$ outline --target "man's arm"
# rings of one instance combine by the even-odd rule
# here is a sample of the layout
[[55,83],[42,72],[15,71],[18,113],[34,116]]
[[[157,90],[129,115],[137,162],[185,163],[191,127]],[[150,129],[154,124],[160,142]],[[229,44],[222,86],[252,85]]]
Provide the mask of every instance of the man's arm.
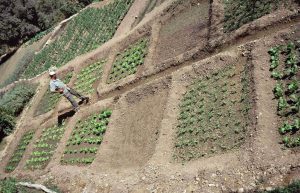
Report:
[[50,92],[54,93],[58,93],[62,94],[64,90],[65,89],[59,88],[58,89],[52,81],[50,84]]

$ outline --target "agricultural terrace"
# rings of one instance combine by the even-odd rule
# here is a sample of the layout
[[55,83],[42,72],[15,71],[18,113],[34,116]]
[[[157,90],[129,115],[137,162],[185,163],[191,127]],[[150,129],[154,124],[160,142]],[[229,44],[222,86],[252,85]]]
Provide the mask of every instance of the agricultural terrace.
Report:
[[185,161],[201,157],[224,152],[240,147],[245,141],[245,134],[250,123],[250,118],[249,111],[251,108],[251,93],[250,82],[251,76],[250,67],[245,65],[230,65],[219,71],[215,72],[208,76],[194,81],[189,87],[180,104],[180,114],[178,118],[179,123],[177,127],[175,148],[175,152],[174,156],[176,160]]
[[6,167],[5,166],[5,171],[7,172],[11,172],[15,170],[15,169],[18,165],[23,156],[24,153],[28,145],[31,141],[33,137],[34,133],[33,131],[27,131],[22,137],[17,147],[9,161]]
[[121,53],[118,54],[114,63],[107,81],[107,83],[110,83],[115,82],[128,76],[136,73],[138,69],[138,66],[144,64],[144,60],[147,54],[148,48],[149,40],[145,38],[144,38],[132,45],[127,49],[126,49]]
[[108,126],[110,115],[111,117],[112,111],[110,110],[105,110],[100,113],[89,116],[88,118],[82,121],[78,121],[68,141],[65,149],[64,154],[61,160],[61,163],[66,164],[77,164],[82,165],[91,164],[95,158],[95,156],[98,150],[99,145],[102,143],[103,137],[107,129],[107,124]]
[[37,139],[35,143],[35,147],[32,153],[31,154],[30,159],[26,161],[26,168],[33,170],[38,169],[44,169],[50,161],[50,160],[60,141],[63,135],[65,130],[64,125],[60,126],[62,127],[55,126],[48,128],[43,129],[41,136]]
[[293,42],[291,42],[286,45],[281,45],[273,47],[269,50],[270,58],[270,65],[271,77],[277,81],[277,82],[273,90],[274,96],[278,103],[277,108],[277,114],[280,121],[279,133],[283,136],[283,142],[286,147],[293,147],[300,146],[300,138],[299,134],[300,124],[299,116],[300,102],[299,81],[300,77],[299,68],[299,51]]
[[90,65],[82,69],[78,75],[77,74],[77,79],[75,83],[75,89],[79,92],[83,94],[92,94],[95,90],[95,88],[94,88],[97,81],[97,80],[101,80],[103,72],[103,67],[106,62],[106,60],[102,60],[102,61],[97,62]]
[[225,11],[224,20],[224,28],[225,32],[228,32],[233,31],[245,24],[255,20],[267,14],[268,14],[277,9],[284,4],[286,5],[291,4],[290,0],[285,1],[275,0],[254,0],[256,1],[250,0],[224,0]]
[[[51,92],[49,86],[48,88],[42,99],[39,104],[36,110],[35,115],[40,115],[50,111],[50,110],[54,109],[57,104],[61,98],[61,95],[57,93],[53,93]],[[66,74],[64,78],[62,78],[62,81],[66,84],[68,84],[70,81],[74,73],[70,72]]]
[[58,67],[62,66],[76,57],[86,53],[97,48],[112,38],[116,31],[118,26],[130,7],[133,1],[131,0],[115,0],[115,1],[99,9],[92,8],[88,8],[81,12],[73,19],[68,24],[63,34],[56,40],[45,48],[35,56],[33,60],[24,72],[24,77],[32,77],[47,70],[50,66],[55,65]]

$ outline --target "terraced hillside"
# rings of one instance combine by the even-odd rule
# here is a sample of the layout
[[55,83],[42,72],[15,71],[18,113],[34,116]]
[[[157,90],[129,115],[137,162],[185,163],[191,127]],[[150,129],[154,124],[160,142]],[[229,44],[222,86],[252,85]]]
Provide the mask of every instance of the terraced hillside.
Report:
[[[199,192],[207,193],[254,192],[267,190],[290,183],[299,178],[300,174],[299,150],[300,142],[299,102],[300,26],[299,4],[295,1],[248,1],[166,0],[162,1],[150,0],[105,0],[93,4],[68,21],[47,42],[47,37],[33,44],[43,44],[35,54],[24,74],[27,82],[38,85],[35,95],[26,101],[27,105],[15,119],[16,123],[13,134],[2,140],[0,178],[15,177],[21,180],[30,180],[40,184],[54,184],[63,192]],[[66,98],[49,93],[49,78],[46,72],[50,66],[58,66],[58,77],[80,92],[90,97],[89,103],[80,105],[80,111],[75,113]],[[16,87],[16,83],[0,89],[0,105],[4,95]]]

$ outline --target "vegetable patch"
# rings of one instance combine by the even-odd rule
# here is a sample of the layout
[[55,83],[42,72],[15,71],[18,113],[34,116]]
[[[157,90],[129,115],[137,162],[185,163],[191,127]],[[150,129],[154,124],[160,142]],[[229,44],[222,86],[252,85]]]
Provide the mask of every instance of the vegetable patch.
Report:
[[273,90],[274,97],[277,101],[277,112],[281,125],[278,130],[283,137],[282,141],[285,145],[285,146],[290,148],[293,147],[300,146],[300,136],[299,138],[300,121],[299,116],[300,100],[299,79],[300,81],[299,66],[299,48],[297,49],[294,43],[292,41],[286,45],[281,45],[273,47],[269,50],[270,60],[270,67],[271,77],[277,81]]
[[66,150],[65,148],[64,154],[60,162],[64,164],[69,164],[74,165],[72,164],[82,165],[91,164],[95,158],[98,148],[103,141],[103,137],[107,129],[107,124],[108,126],[110,115],[111,117],[112,111],[110,110],[105,110],[100,113],[92,115],[86,119],[82,121],[78,121],[67,143]]
[[21,139],[13,155],[10,159],[5,169],[6,172],[11,172],[15,170],[15,169],[18,165],[23,156],[24,153],[27,147],[31,141],[33,137],[34,133],[33,131],[29,131],[25,133]]
[[228,151],[239,147],[245,142],[245,134],[250,123],[250,109],[252,108],[250,82],[250,70],[248,66],[244,65],[230,65],[221,70],[201,79],[196,80],[193,84],[188,87],[187,91],[184,95],[179,107],[180,111],[178,118],[178,125],[176,129],[176,136],[174,157],[176,160],[185,161],[205,156]]
[[144,38],[135,44],[131,46],[123,52],[120,54],[118,54],[116,60],[113,65],[112,69],[108,78],[107,83],[110,83],[115,82],[128,76],[136,73],[139,65],[142,65],[147,54],[148,41],[150,41],[148,39]]
[[65,130],[64,126],[59,127],[57,126],[53,126],[55,127],[47,128],[43,129],[42,133],[40,137],[35,143],[35,147],[33,151],[29,160],[27,160],[26,164],[26,168],[33,170],[38,169],[43,169],[47,166],[57,147],[63,135]]

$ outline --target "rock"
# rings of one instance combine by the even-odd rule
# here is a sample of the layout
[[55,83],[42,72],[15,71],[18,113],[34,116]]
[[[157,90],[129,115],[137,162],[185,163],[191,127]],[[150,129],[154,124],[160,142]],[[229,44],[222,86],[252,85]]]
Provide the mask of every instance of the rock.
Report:
[[274,189],[272,187],[268,187],[267,186],[266,191],[272,191]]
[[238,193],[244,193],[244,188],[239,188],[238,191]]

